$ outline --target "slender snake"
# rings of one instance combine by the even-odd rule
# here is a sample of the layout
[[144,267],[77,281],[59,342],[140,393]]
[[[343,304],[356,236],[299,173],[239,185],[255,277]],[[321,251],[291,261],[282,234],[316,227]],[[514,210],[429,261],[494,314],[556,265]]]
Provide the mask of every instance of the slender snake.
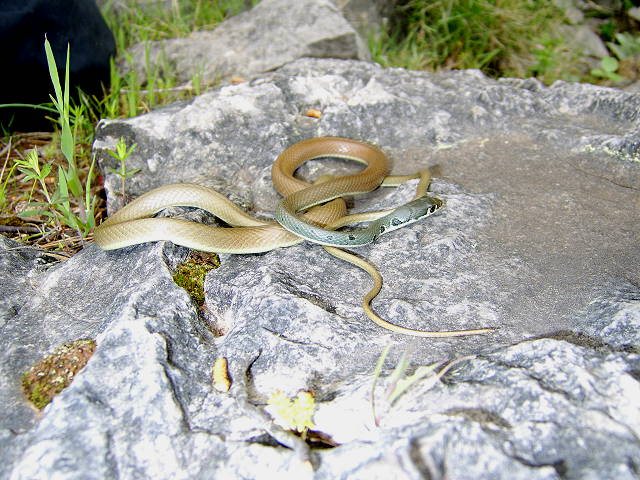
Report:
[[[431,178],[427,169],[413,175],[391,176],[387,158],[382,151],[366,143],[339,137],[322,137],[302,141],[286,149],[276,160],[272,168],[272,179],[275,189],[284,197],[278,205],[275,216],[278,223],[257,219],[247,214],[219,193],[203,186],[185,183],[166,185],[152,190],[140,196],[111,216],[95,229],[94,240],[105,251],[142,243],[163,240],[197,250],[220,253],[243,254],[263,252],[300,243],[305,240],[321,244],[329,253],[366,271],[373,278],[374,286],[363,299],[362,307],[368,317],[378,325],[392,332],[421,337],[449,337],[489,333],[493,328],[447,331],[424,331],[398,326],[380,318],[370,307],[370,302],[381,291],[382,277],[374,266],[362,259],[337,247],[360,246],[373,242],[378,236],[414,222],[435,212],[443,206],[445,202],[426,194]],[[343,196],[369,192],[381,186],[396,186],[410,178],[421,178],[414,200],[393,210],[347,215]],[[355,174],[326,179],[310,184],[294,177],[295,170],[307,161],[324,157],[334,157],[354,160],[367,166],[363,170]],[[232,227],[220,228],[174,218],[148,218],[169,206],[185,206],[201,208],[208,211]],[[359,230],[335,231],[343,226],[371,220],[369,227]]]

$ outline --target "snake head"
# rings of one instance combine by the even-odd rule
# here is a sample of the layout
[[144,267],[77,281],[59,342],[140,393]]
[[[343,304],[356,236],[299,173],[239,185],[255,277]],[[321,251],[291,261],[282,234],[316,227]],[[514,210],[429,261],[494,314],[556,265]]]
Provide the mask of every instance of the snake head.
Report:
[[411,209],[411,215],[416,220],[430,215],[434,213],[445,205],[445,201],[438,198],[427,195],[425,195],[404,205]]
[[393,226],[401,226],[408,223],[412,223],[424,217],[431,215],[444,206],[444,201],[440,199],[426,195],[411,201],[397,208],[395,211],[391,222]]
[[392,231],[417,221],[436,212],[446,204],[443,200],[426,195],[411,201],[395,209],[394,211],[378,220],[379,231],[378,235]]

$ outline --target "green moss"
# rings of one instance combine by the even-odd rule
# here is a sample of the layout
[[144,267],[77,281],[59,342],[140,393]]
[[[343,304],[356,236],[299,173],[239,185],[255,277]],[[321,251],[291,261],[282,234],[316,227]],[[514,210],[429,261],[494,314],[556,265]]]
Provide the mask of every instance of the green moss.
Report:
[[51,401],[52,397],[47,390],[45,386],[38,384],[33,385],[28,398],[33,405],[39,410],[41,410]]
[[28,400],[39,410],[43,409],[51,400],[72,382],[78,372],[84,367],[95,351],[96,345],[95,341],[91,339],[82,339],[62,345],[51,354],[43,358],[30,368],[22,377],[22,389]]
[[220,265],[219,258],[214,254],[210,254],[199,252],[192,252],[188,260],[179,266],[174,274],[173,279],[175,283],[186,290],[200,308],[204,305],[205,298],[204,289],[204,280],[207,273],[211,270],[216,268]]

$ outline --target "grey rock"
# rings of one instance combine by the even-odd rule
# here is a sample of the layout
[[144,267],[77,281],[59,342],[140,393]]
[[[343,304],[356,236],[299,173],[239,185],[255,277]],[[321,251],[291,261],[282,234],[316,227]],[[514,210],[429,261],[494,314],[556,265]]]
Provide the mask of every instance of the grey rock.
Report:
[[613,288],[605,294],[599,296],[586,307],[586,321],[579,324],[576,331],[590,338],[597,338],[609,345],[618,348],[636,348],[640,341],[640,297],[637,285],[622,281],[619,286]]
[[388,18],[391,14],[393,9],[393,5],[385,0],[333,0],[336,5],[343,13],[347,19],[358,32],[363,39],[378,35],[382,32],[388,22]]
[[621,11],[624,6],[624,2],[621,0],[594,0],[588,1],[582,0],[581,2],[585,5],[586,9],[592,11],[601,13],[604,12],[610,14]]
[[[35,254],[2,237],[2,274],[12,277],[13,281],[3,282],[2,330],[3,334],[3,361],[0,367],[4,387],[0,392],[0,401],[12,415],[1,415],[0,427],[18,431],[30,427],[37,418],[24,400],[20,391],[20,376],[43,355],[61,344],[81,338],[93,338],[105,328],[105,323],[113,313],[110,306],[111,302],[118,306],[118,295],[134,296],[142,292],[141,285],[130,284],[126,273],[143,278],[149,273],[147,269],[167,268],[166,263],[152,265],[146,262],[136,262],[135,257],[129,257],[126,267],[121,267],[124,273],[119,286],[115,278],[98,275],[92,276],[88,282],[85,274],[95,268],[96,255],[105,255],[93,245],[71,260],[46,268],[42,257]],[[101,268],[112,269],[108,261]],[[113,289],[107,287],[103,280],[108,281]]]
[[620,0],[570,0],[571,3],[582,11],[588,16],[595,16],[599,15],[610,16],[622,10],[623,6],[623,2]]
[[608,56],[609,52],[601,38],[596,34],[590,26],[584,24],[582,25],[561,25],[559,28],[567,43],[571,49],[583,55],[599,58]]
[[578,8],[573,0],[554,0],[553,3],[554,5],[563,10],[565,17],[572,25],[576,25],[581,24],[584,20],[584,13]]
[[[640,320],[640,204],[639,117],[640,97],[613,89],[559,82],[548,88],[533,80],[490,80],[475,70],[436,74],[383,68],[364,62],[304,58],[245,84],[229,86],[135,119],[102,121],[93,147],[103,170],[114,164],[105,151],[121,136],[139,145],[127,166],[143,168],[127,185],[127,192],[135,196],[157,185],[188,180],[216,187],[259,217],[271,217],[277,198],[268,179],[271,162],[287,146],[309,136],[336,135],[371,141],[389,154],[397,174],[437,165],[433,191],[448,202],[440,214],[389,235],[356,252],[379,267],[386,282],[373,307],[388,321],[418,328],[447,329],[498,326],[491,336],[421,340],[384,332],[364,316],[358,303],[369,286],[368,276],[308,243],[259,255],[227,255],[206,280],[206,312],[199,311],[186,294],[171,281],[171,272],[188,252],[167,242],[103,252],[93,245],[64,263],[48,266],[27,250],[3,250],[0,272],[15,272],[3,294],[0,376],[4,388],[0,391],[0,477],[14,478],[216,478],[312,478],[305,460],[311,460],[317,478],[634,479],[640,467],[640,360],[637,331]],[[87,336],[97,338],[97,352],[71,385],[38,416],[28,408],[18,389],[20,375],[35,359],[65,341]],[[316,429],[341,446],[309,451],[302,441],[271,421],[264,408],[270,395],[279,389],[289,396],[312,389],[317,401]],[[442,382],[421,380],[390,406],[387,400],[388,377],[403,351],[408,351],[412,371],[419,366],[472,354],[446,374]],[[412,184],[354,199],[354,210],[369,210],[402,203],[412,196]],[[211,386],[211,365],[219,356],[227,356],[233,385],[227,394]],[[355,170],[346,161],[322,160],[299,169],[302,177]],[[374,424],[370,398],[374,367],[384,347],[392,347],[375,394],[379,427]],[[112,210],[118,208],[119,180],[107,173],[105,183]],[[303,115],[310,106],[323,111],[319,120]]]
[[324,57],[367,60],[371,57],[364,42],[342,14],[330,0],[263,0],[252,9],[230,18],[212,30],[195,32],[187,37],[139,44],[132,47],[129,52],[132,62],[122,60],[119,65],[123,71],[133,68],[141,79],[147,78],[147,64],[161,74],[166,66],[177,75],[178,82],[189,82],[197,74],[204,85],[209,85],[234,77],[251,77],[258,73],[270,71],[301,57]]
[[640,21],[640,7],[634,7],[627,10],[627,15],[633,19],[637,21]]
[[636,94],[640,93],[640,81],[636,81],[632,83],[623,87],[623,88],[626,92]]

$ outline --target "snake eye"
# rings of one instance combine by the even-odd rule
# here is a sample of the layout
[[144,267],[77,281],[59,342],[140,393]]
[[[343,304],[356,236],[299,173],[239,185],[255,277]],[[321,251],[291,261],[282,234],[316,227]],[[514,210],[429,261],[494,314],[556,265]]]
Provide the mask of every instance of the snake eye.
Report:
[[432,205],[429,209],[429,213],[434,213],[438,208],[438,206],[436,205]]

